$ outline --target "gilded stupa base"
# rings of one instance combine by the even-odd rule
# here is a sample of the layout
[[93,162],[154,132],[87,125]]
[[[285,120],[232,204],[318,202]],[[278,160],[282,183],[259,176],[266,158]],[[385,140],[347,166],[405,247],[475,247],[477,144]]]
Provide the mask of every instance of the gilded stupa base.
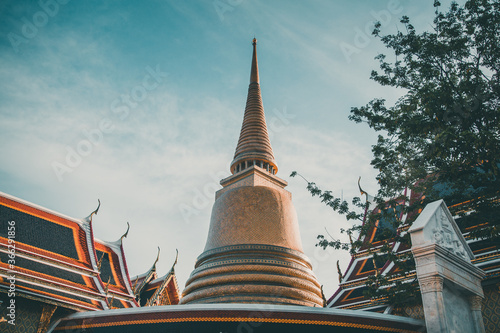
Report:
[[186,284],[181,304],[234,303],[248,303],[294,305],[317,307],[323,307],[323,300],[320,286],[305,255],[299,251],[277,246],[254,244],[243,244],[216,248],[205,252],[199,256],[195,268]]

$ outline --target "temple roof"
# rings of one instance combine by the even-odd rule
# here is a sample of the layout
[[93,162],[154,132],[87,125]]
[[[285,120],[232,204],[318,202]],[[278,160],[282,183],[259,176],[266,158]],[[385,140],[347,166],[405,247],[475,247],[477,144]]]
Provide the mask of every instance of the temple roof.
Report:
[[[129,308],[138,306],[132,290],[122,244],[123,239],[127,233],[115,242],[106,242],[95,239],[93,235],[92,218],[98,210],[93,211],[87,218],[79,219],[72,218],[0,192],[0,292],[8,292],[9,284],[8,278],[13,272],[16,276],[16,295],[76,311],[100,310],[112,308]],[[15,259],[9,258],[9,250],[15,244]]]
[[158,246],[158,250],[157,257],[150,269],[142,274],[136,276],[132,278],[131,277],[131,281],[136,299],[140,299],[140,295],[147,284],[153,280],[157,279],[156,266],[157,263],[159,259],[160,249]]
[[169,305],[175,305],[179,303],[180,299],[180,292],[175,274],[175,270],[172,268],[168,273],[161,277],[154,280],[147,284],[141,296],[141,306]]
[[[350,262],[344,273],[341,277],[341,282],[337,291],[330,298],[327,303],[329,307],[348,309],[366,309],[383,312],[390,304],[384,303],[380,303],[378,300],[366,298],[363,293],[367,288],[365,284],[368,278],[373,275],[378,274],[384,275],[395,270],[395,266],[391,261],[387,261],[384,256],[379,256],[375,261],[372,252],[378,252],[384,243],[386,234],[406,232],[404,228],[395,231],[390,220],[390,216],[393,215],[405,222],[413,221],[417,217],[419,212],[415,212],[408,214],[403,214],[401,210],[401,205],[410,205],[422,198],[422,194],[407,189],[404,193],[404,197],[408,196],[409,202],[404,199],[395,200],[395,207],[387,205],[385,214],[381,215],[379,219],[375,222],[373,227],[368,230],[366,235],[357,239],[363,242],[363,244],[352,257]],[[363,224],[367,223],[370,214],[380,214],[381,211],[373,201],[374,198],[360,188],[361,195],[366,195],[367,205],[363,220]],[[400,242],[391,242],[392,251],[396,253],[401,253],[411,250]]]
[[286,305],[263,306],[262,304],[188,304],[165,307],[145,307],[134,309],[123,309],[106,311],[81,313],[70,315],[57,323],[54,332],[62,332],[76,330],[97,332],[122,332],[127,331],[155,333],[154,332],[243,332],[257,331],[263,333],[272,332],[312,332],[319,333],[339,332],[359,333],[366,332],[425,332],[425,321],[398,316],[360,311],[356,311]]
[[174,269],[177,262],[177,255],[174,263],[168,273],[159,278],[156,272],[156,264],[159,258],[159,247],[158,250],[158,255],[152,267],[146,272],[131,279],[137,301],[142,306],[169,305],[178,304],[180,299],[180,293]]
[[139,306],[136,302],[128,272],[128,270],[124,254],[122,242],[124,235],[118,241],[112,242],[106,242],[101,240],[95,239],[96,254],[99,261],[100,278],[105,285],[105,289],[110,308],[125,308]]
[[[0,289],[5,292],[9,287],[8,277],[14,273],[16,277],[16,296],[37,300],[77,311],[106,309],[107,305],[104,290],[104,286],[100,280],[94,248],[94,241],[92,233],[92,213],[87,219],[75,219],[0,192]],[[15,256],[11,259],[8,254],[12,244],[15,244]]]
[[250,81],[244,117],[238,143],[235,152],[234,159],[231,164],[231,173],[236,173],[249,166],[240,164],[247,162],[255,163],[275,174],[277,170],[277,166],[274,157],[268,133],[265,117],[261,94],[259,79],[256,44],[257,41],[254,37],[253,44],[253,52]]
[[[362,292],[367,289],[366,284],[368,278],[373,275],[378,274],[384,275],[395,272],[397,269],[393,262],[386,260],[382,255],[375,259],[372,252],[377,252],[381,247],[385,239],[383,231],[389,226],[384,221],[384,216],[381,216],[363,238],[358,238],[364,243],[352,257],[350,262],[345,271],[340,277],[341,281],[337,290],[328,301],[328,307],[347,309],[359,309],[382,312],[391,306],[386,301],[367,298]],[[473,226],[461,231],[475,257],[471,262],[476,266],[484,270],[486,274],[484,282],[489,283],[498,282],[500,278],[500,269],[497,264],[500,259],[499,244],[487,239],[475,239],[471,237],[470,230],[481,226]],[[398,205],[410,205],[423,199],[423,194],[407,189],[404,194],[409,198],[409,204],[403,200],[396,200],[396,207],[388,206],[391,200],[387,201],[387,210],[399,214],[399,218],[407,224],[413,221],[420,215],[420,210],[403,215],[398,210]],[[410,250],[407,244],[396,242],[389,242],[393,253],[401,254]],[[380,214],[380,209],[375,204],[366,208],[363,223],[365,225],[370,214]],[[470,210],[466,202],[448,207],[453,212]],[[369,195],[360,189],[361,193],[365,194],[370,205],[372,200]],[[406,227],[404,226],[395,232],[406,232]],[[414,273],[409,273],[408,278],[414,279]],[[372,247],[369,252],[369,242]]]

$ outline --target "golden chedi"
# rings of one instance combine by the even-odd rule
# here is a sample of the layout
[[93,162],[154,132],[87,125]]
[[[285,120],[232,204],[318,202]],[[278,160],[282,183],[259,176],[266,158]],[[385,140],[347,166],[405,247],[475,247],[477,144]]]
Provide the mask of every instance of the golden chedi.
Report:
[[188,280],[180,304],[223,303],[252,303],[285,304],[322,307],[323,303],[320,285],[311,269],[311,264],[303,252],[296,213],[291,200],[291,193],[284,189],[288,183],[275,175],[278,169],[274,157],[267,130],[260,89],[256,49],[256,41],[254,38],[250,84],[241,132],[231,169],[232,175],[220,182],[223,188],[216,193],[216,199],[213,207],[208,237],[204,251],[198,258],[193,272]]

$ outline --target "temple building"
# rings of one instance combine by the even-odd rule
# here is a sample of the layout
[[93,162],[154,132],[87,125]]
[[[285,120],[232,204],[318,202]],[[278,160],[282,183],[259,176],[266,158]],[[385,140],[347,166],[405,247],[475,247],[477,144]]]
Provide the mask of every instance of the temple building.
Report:
[[[364,292],[367,288],[366,283],[370,276],[378,274],[385,275],[396,271],[396,266],[389,260],[384,260],[383,256],[378,256],[376,260],[373,254],[379,252],[382,246],[387,240],[387,231],[394,234],[407,232],[408,226],[415,221],[421,212],[405,214],[397,207],[401,205],[412,205],[423,198],[423,194],[407,189],[403,196],[408,198],[409,202],[402,200],[398,201],[396,207],[387,206],[387,210],[392,210],[404,224],[396,231],[391,223],[382,215],[364,236],[359,239],[364,245],[360,247],[352,257],[344,272],[339,268],[339,288],[328,300],[328,307],[339,309],[352,309],[383,313],[391,313],[404,316],[421,319],[425,317],[422,304],[414,304],[397,310],[383,298],[377,299],[365,297]],[[486,332],[494,333],[500,331],[500,244],[487,239],[478,239],[471,236],[472,229],[481,228],[481,225],[474,225],[460,230],[474,256],[470,263],[486,273],[481,283],[484,291],[484,298],[482,302],[482,315]],[[360,193],[365,196],[368,206],[364,214],[363,224],[367,223],[370,214],[379,214],[380,210],[373,201],[373,197],[363,191],[360,186]],[[456,220],[460,219],[459,212],[471,210],[470,201],[449,206],[448,208]],[[390,242],[393,253],[402,254],[411,250],[410,246],[397,242]],[[400,277],[404,282],[416,279],[416,272],[414,271],[405,277]]]
[[174,305],[179,303],[180,297],[180,293],[174,269],[178,258],[178,252],[175,261],[170,270],[167,274],[159,278],[156,271],[156,264],[159,258],[160,250],[158,247],[158,254],[156,260],[150,269],[143,274],[133,277],[131,281],[136,299],[140,306]]
[[[288,183],[277,176],[278,167],[269,139],[260,88],[256,42],[254,38],[249,89],[240,135],[233,160],[230,165],[231,176],[221,180],[222,189],[216,192],[205,249],[197,259],[178,305],[146,307],[77,313],[62,319],[50,328],[52,332],[76,331],[109,332],[253,332],[332,332],[422,332],[426,328],[423,320],[364,311],[340,310],[325,307],[326,301],[309,260],[303,252],[296,213],[291,200],[291,193],[284,189]],[[141,286],[147,280],[154,281],[152,275],[152,270],[133,279],[132,285]],[[140,305],[150,302],[140,298]]]
[[[472,241],[465,232],[461,232],[443,200],[432,202],[421,211],[400,218],[415,222],[407,229],[392,232],[410,232],[412,247],[392,243],[394,252],[412,251],[417,267],[412,278],[417,279],[422,293],[422,306],[397,313],[383,300],[366,299],[363,295],[364,282],[371,274],[382,274],[395,268],[390,262],[376,262],[367,246],[360,249],[353,257],[345,274],[340,273],[340,289],[327,301],[302,246],[297,216],[285,181],[277,176],[278,167],[269,138],[261,94],[257,55],[257,40],[253,39],[250,81],[242,125],[233,160],[230,164],[231,175],[220,182],[223,188],[216,192],[205,247],[194,264],[194,268],[181,295],[175,276],[176,258],[171,270],[160,278],[156,271],[157,256],[149,270],[130,279],[122,244],[128,230],[115,242],[107,242],[93,238],[92,219],[97,210],[84,219],[74,219],[0,193],[0,301],[9,304],[10,274],[15,274],[19,317],[26,319],[25,332],[195,332],[353,332],[485,332],[484,318],[495,318],[481,307],[482,302],[494,302],[491,310],[498,314],[498,290],[490,293],[498,278],[498,245]],[[381,218],[363,241],[382,244],[390,224]],[[16,263],[9,262],[9,221],[16,221]],[[0,322],[2,332],[13,332],[6,322]],[[410,200],[420,200],[421,194],[407,193]],[[8,321],[8,308],[0,314]],[[397,206],[387,208],[399,213]],[[365,219],[371,211],[366,209]]]
[[[46,332],[50,323],[76,312],[105,310],[123,308],[136,308],[140,306],[151,305],[178,304],[180,294],[173,266],[168,274],[160,278],[156,276],[155,264],[138,284],[137,278],[131,282],[124,253],[123,240],[127,235],[128,231],[116,241],[102,241],[94,237],[92,220],[98,209],[82,220],[73,218],[0,192],[0,332]],[[14,300],[15,311],[10,311],[8,307]],[[7,322],[14,319],[15,326]]]

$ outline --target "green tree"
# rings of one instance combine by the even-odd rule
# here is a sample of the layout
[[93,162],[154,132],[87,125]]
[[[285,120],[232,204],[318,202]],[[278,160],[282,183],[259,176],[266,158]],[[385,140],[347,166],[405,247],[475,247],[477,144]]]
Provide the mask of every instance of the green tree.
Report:
[[[323,247],[350,248],[353,253],[363,245],[363,236],[382,218],[388,219],[393,226],[385,235],[387,242],[382,248],[373,251],[375,259],[382,258],[394,261],[401,268],[395,276],[374,276],[368,280],[369,297],[388,297],[390,302],[396,305],[416,294],[417,283],[414,279],[405,284],[415,266],[410,255],[402,256],[391,252],[391,241],[410,242],[402,222],[389,208],[394,208],[406,198],[401,194],[406,187],[424,195],[424,199],[400,208],[410,213],[423,207],[428,202],[443,198],[455,215],[459,216],[458,222],[462,230],[469,227],[474,237],[498,241],[500,233],[500,204],[499,200],[500,178],[500,75],[500,0],[469,0],[462,7],[453,2],[447,12],[442,12],[439,1],[434,1],[435,13],[432,30],[418,33],[407,16],[400,19],[404,28],[395,34],[382,35],[380,23],[376,24],[373,33],[391,52],[390,56],[382,54],[378,55],[380,70],[371,72],[371,79],[383,86],[400,88],[404,93],[393,106],[387,106],[384,98],[375,98],[365,106],[352,108],[349,119],[359,123],[365,123],[380,134],[372,150],[374,157],[371,163],[379,172],[377,178],[381,187],[375,200],[382,213],[368,215],[364,225],[356,225],[346,233],[360,232],[360,240],[346,244],[320,235],[318,245]],[[308,183],[308,189],[312,195],[319,195],[325,203],[351,220],[361,219],[362,215],[327,191],[323,192],[313,183]],[[354,198],[354,207],[365,207],[359,198]],[[388,201],[382,198],[394,198]]]

